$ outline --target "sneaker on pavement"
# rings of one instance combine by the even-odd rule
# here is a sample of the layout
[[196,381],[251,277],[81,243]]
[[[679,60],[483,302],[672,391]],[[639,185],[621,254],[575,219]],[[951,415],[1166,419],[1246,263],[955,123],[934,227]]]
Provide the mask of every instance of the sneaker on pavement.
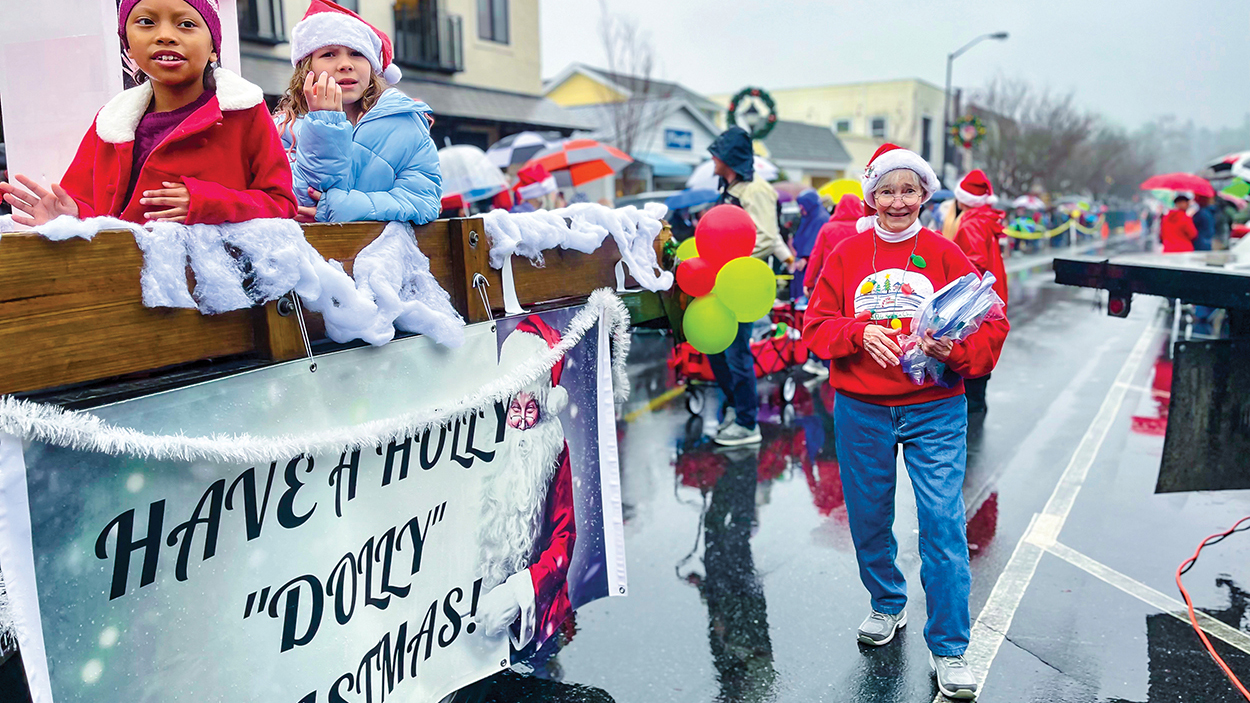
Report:
[[718,425],[715,432],[718,434],[734,424],[736,420],[736,409],[732,406],[728,406],[724,412],[724,418]]
[[828,376],[829,372],[822,362],[817,359],[809,358],[802,367],[802,370],[814,376],[822,378]]
[[762,443],[762,436],[758,425],[751,429],[746,428],[741,425],[735,423],[717,433],[714,440],[717,445],[731,447]]
[[874,610],[858,628],[858,640],[863,643],[874,646],[881,646],[887,644],[893,640],[898,630],[906,625],[906,611],[893,615],[885,614]]
[[930,653],[930,664],[936,676],[939,691],[948,698],[972,700],[977,697],[978,685],[975,677],[968,664],[963,656],[937,656]]

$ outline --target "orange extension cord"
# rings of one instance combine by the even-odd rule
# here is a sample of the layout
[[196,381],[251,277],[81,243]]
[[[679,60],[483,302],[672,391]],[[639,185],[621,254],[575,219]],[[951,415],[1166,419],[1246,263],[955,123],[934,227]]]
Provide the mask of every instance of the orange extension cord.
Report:
[[1202,541],[1193,555],[1179,566],[1176,573],[1176,583],[1188,609],[1188,614],[1191,624],[1201,640],[1208,653],[1213,659],[1236,689],[1246,700],[1250,702],[1250,693],[1214,648],[1204,631],[1199,626],[1191,599],[1182,581],[1182,576],[1191,569],[1198,559],[1204,548],[1215,544],[1235,533],[1250,529],[1250,515],[1238,521],[1233,527],[1224,532],[1211,535]]

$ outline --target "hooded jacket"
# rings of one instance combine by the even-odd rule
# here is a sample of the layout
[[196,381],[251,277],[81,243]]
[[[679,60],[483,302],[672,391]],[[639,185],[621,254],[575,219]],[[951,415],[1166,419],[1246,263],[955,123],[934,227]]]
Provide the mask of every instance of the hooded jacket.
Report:
[[190,200],[186,224],[218,224],[262,218],[290,218],[296,215],[291,173],[259,87],[221,67],[214,72],[217,88],[212,98],[189,116],[153,150],[140,169],[132,196],[126,201],[133,166],[136,129],[152,102],[153,86],[146,82],[116,95],[100,110],[60,183],[77,203],[80,218],[111,216],[137,223],[146,223],[145,213],[166,208],[140,204],[144,190],[163,189],[162,181],[180,182],[186,185]]
[[410,98],[392,87],[354,126],[343,111],[313,111],[282,129],[282,142],[292,154],[295,193],[301,205],[314,205],[308,193],[310,187],[322,193],[315,218],[320,222],[375,221],[407,221],[422,225],[437,218],[441,210],[441,174],[437,150],[430,136],[426,115],[432,111],[426,104]]
[[801,219],[792,241],[796,257],[807,258],[811,256],[819,231],[830,219],[830,215],[821,202],[820,197],[815,190],[805,190],[798,195],[797,201],[802,213]]
[[794,256],[781,237],[778,220],[778,200],[776,192],[767,182],[754,179],[754,153],[749,135],[741,127],[731,127],[717,137],[708,149],[711,154],[723,162],[738,175],[739,180],[722,187],[721,202],[736,205],[746,210],[756,225],[757,231],[756,245],[752,255],[757,258],[766,259],[772,255],[784,261],[790,261]]
[[987,205],[980,207],[965,209],[960,216],[954,241],[967,256],[982,277],[987,271],[993,274],[996,280],[993,288],[1005,305],[1008,300],[1008,288],[1005,267],[998,238],[1004,233],[1003,220],[1005,213]]
[[1163,217],[1160,227],[1161,240],[1164,253],[1183,252],[1194,251],[1194,241],[1197,236],[1197,230],[1192,219],[1185,210],[1173,209]]
[[806,270],[804,284],[809,290],[814,290],[825,261],[830,253],[840,242],[857,234],[856,222],[865,214],[864,202],[858,197],[852,194],[845,194],[835,208],[832,218],[819,230]]

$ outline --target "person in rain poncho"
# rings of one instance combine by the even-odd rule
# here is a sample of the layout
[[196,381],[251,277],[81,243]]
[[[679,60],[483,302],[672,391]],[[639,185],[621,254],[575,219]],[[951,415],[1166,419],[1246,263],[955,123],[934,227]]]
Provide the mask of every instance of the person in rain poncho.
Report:
[[[1000,245],[1000,238],[1004,232],[1003,221],[1005,213],[992,207],[996,201],[991,184],[983,170],[977,169],[969,173],[954,190],[959,215],[957,231],[954,240],[983,277],[988,272],[995,276],[994,290],[1006,306],[1008,298],[1007,278]],[[984,413],[987,408],[985,396],[989,375],[977,378],[966,378],[964,382],[969,413]]]
[[[796,271],[801,272],[811,265],[810,258],[821,228],[830,220],[830,215],[823,205],[817,191],[809,189],[801,192],[797,198],[797,203],[800,209],[801,217],[798,227],[790,242],[796,258]],[[791,280],[791,298],[796,300],[804,296],[801,274]]]
[[1179,193],[1174,199],[1174,208],[1163,217],[1160,226],[1160,235],[1164,253],[1185,252],[1194,251],[1194,241],[1197,236],[1197,230],[1188,210],[1190,203],[1190,197],[1188,193]]

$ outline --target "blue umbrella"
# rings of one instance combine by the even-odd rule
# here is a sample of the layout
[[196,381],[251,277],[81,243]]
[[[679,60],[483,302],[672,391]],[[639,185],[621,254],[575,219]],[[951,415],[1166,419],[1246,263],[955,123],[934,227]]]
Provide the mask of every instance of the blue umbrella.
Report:
[[953,192],[948,189],[942,189],[935,192],[931,199],[934,202],[941,202],[953,198]]
[[716,201],[720,197],[717,190],[704,188],[689,188],[666,199],[664,204],[671,210],[684,209]]

